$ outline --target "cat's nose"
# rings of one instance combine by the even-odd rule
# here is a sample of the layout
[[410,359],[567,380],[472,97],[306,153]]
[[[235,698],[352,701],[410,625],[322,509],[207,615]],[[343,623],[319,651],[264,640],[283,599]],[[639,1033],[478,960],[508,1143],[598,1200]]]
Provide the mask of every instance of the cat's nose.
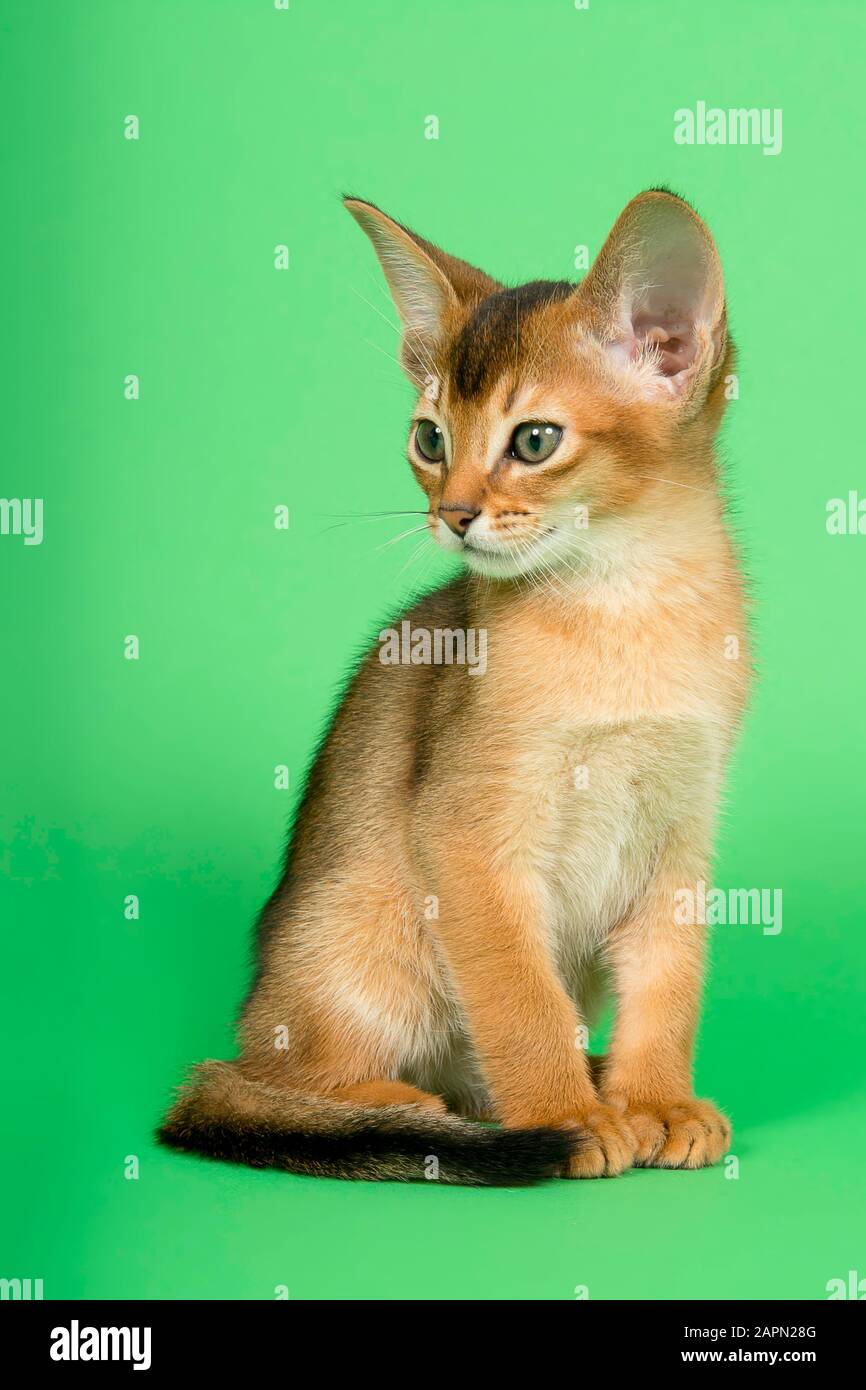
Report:
[[463,537],[472,521],[480,514],[480,508],[473,508],[460,503],[439,507],[439,515],[456,535]]

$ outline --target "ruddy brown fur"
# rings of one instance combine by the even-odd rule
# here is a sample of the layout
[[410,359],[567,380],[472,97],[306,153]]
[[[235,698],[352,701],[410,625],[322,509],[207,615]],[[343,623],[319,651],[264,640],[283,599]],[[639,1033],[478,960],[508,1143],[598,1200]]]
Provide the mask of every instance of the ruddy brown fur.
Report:
[[[377,646],[361,664],[314,765],[281,883],[261,916],[258,976],[242,1014],[238,1060],[201,1066],[162,1126],[162,1138],[178,1147],[291,1171],[371,1178],[424,1179],[433,1155],[446,1182],[527,1182],[557,1171],[576,1177],[618,1174],[633,1164],[690,1168],[717,1161],[730,1141],[728,1122],[692,1090],[692,1058],[703,972],[704,927],[675,920],[676,893],[706,877],[724,770],[746,695],[749,669],[741,579],[723,521],[713,449],[733,365],[719,259],[707,227],[680,198],[653,190],[627,205],[583,285],[541,282],[509,291],[356,198],[346,206],[374,243],[403,322],[402,362],[420,392],[408,446],[410,463],[427,498],[432,537],[467,561],[468,575],[422,599],[408,615],[413,628],[487,632],[487,671],[478,676],[466,665],[382,665]],[[524,421],[554,422],[563,438],[549,460],[528,465],[510,452],[514,429]],[[582,1044],[608,989],[617,1006],[609,1057],[591,1063]],[[447,457],[433,464],[416,447],[415,426],[423,418],[441,429]],[[493,1115],[500,1130],[475,1122]]]

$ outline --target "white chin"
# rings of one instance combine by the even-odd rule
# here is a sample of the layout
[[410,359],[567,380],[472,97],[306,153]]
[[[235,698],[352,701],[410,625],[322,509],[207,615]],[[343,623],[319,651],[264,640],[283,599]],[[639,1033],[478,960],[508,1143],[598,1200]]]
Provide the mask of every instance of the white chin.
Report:
[[461,557],[469,569],[484,576],[495,578],[505,578],[518,577],[531,568],[526,559],[518,560],[516,556],[488,552],[466,547],[463,551]]
[[508,550],[490,550],[468,544],[463,546],[461,556],[464,562],[472,571],[491,578],[515,578],[531,573],[536,567],[536,563],[544,548],[543,538],[526,547],[518,554]]
[[437,544],[448,553],[459,557],[471,571],[489,578],[506,579],[527,576],[539,570],[549,571],[561,555],[562,537],[557,526],[550,526],[536,537],[513,548],[487,543],[487,538],[480,535],[465,542],[441,522],[433,534]]

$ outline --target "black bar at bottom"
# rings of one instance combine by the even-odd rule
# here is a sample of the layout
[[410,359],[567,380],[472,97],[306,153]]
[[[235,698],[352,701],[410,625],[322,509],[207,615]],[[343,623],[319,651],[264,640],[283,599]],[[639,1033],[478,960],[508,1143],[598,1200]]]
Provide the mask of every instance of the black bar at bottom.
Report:
[[[466,1368],[476,1356],[488,1371],[497,1364],[497,1339],[478,1335],[478,1312],[473,1313],[475,1356],[467,1354],[468,1340],[444,1337],[440,1314],[434,1321],[419,1311],[393,1317],[363,1313],[356,1324],[346,1302],[324,1324],[310,1317],[305,1304],[282,1302],[10,1301],[0,1306],[0,1333],[4,1366],[15,1365],[20,1379],[32,1370],[62,1376],[80,1372],[97,1377],[101,1366],[117,1372],[155,1376],[190,1369],[198,1373],[242,1371],[246,1379],[270,1366],[291,1375],[306,1364],[305,1378],[315,1373],[316,1360],[330,1377],[342,1362],[350,1374],[372,1375],[370,1360],[384,1356],[387,1379],[400,1368],[402,1351],[417,1355],[420,1339],[427,1348],[424,1357],[426,1375]],[[586,1356],[604,1355],[618,1374],[633,1367],[645,1373],[668,1368],[713,1365],[811,1366],[826,1371],[857,1364],[864,1326],[856,1310],[836,1302],[583,1302],[574,1302],[550,1329],[576,1340],[559,1344],[559,1352],[573,1360],[576,1376]],[[522,1326],[512,1318],[502,1344],[513,1352],[539,1327],[537,1311]],[[416,1360],[413,1373],[405,1362],[400,1377],[419,1374]],[[496,1314],[491,1312],[491,1330],[495,1332]]]

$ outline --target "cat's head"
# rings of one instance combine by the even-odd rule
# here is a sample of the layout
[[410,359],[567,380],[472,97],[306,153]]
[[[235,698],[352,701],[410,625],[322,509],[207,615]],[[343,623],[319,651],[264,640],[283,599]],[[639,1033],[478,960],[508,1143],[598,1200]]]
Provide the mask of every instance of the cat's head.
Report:
[[373,243],[402,321],[401,363],[419,393],[409,431],[408,460],[429,501],[430,526],[436,540],[478,572],[497,579],[547,571],[568,564],[592,545],[593,534],[642,514],[645,525],[661,479],[670,486],[691,486],[680,470],[684,459],[706,457],[724,406],[722,380],[731,363],[721,266],[710,231],[687,203],[670,193],[650,190],[627,204],[583,283],[536,281],[509,290],[465,262],[450,256],[357,197],[344,203]]

